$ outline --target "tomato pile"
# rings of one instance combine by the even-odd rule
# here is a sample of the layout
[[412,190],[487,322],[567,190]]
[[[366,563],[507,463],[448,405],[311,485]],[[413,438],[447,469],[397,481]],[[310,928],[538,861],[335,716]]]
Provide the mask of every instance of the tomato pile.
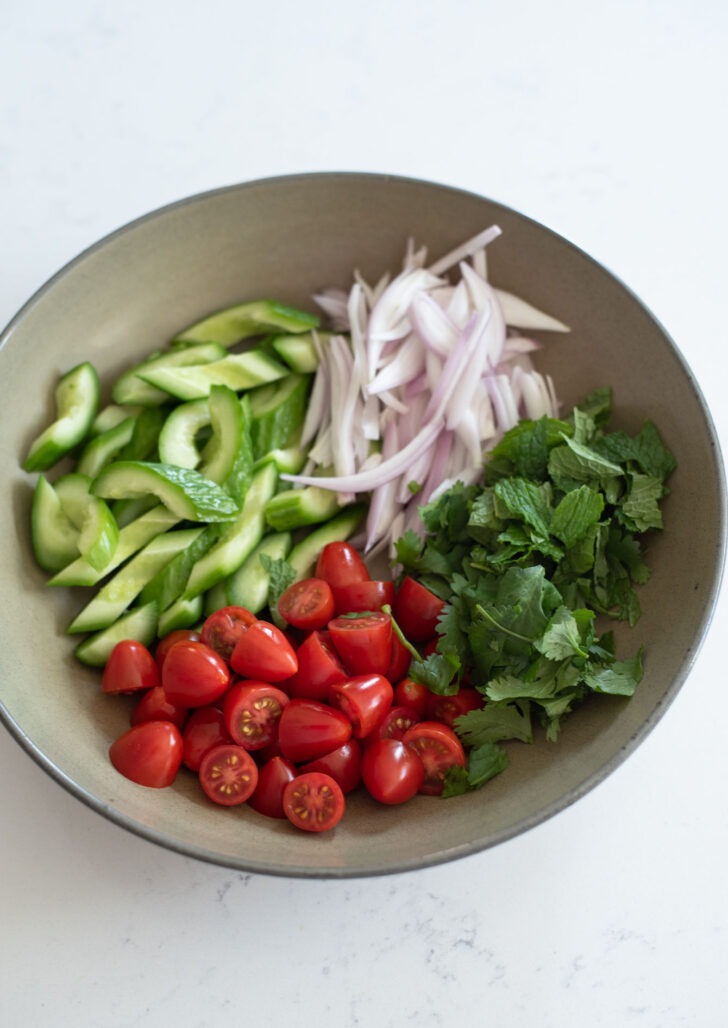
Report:
[[478,691],[464,686],[454,696],[437,696],[407,676],[414,646],[424,655],[433,649],[442,601],[409,576],[396,589],[394,581],[373,580],[359,553],[346,542],[327,544],[317,561],[315,576],[293,584],[281,596],[276,607],[284,628],[238,607],[225,607],[209,615],[199,631],[177,630],[158,642],[154,655],[138,641],[118,642],[103,671],[102,688],[105,693],[140,694],[131,714],[131,727],[113,743],[108,754],[115,769],[136,783],[155,788],[170,786],[183,766],[196,774],[207,798],[223,807],[247,804],[261,815],[288,820],[303,831],[318,832],[333,828],[344,814],[346,795],[361,785],[380,804],[400,804],[419,794],[440,795],[448,768],[466,765],[466,755],[452,725],[456,717],[482,704]]

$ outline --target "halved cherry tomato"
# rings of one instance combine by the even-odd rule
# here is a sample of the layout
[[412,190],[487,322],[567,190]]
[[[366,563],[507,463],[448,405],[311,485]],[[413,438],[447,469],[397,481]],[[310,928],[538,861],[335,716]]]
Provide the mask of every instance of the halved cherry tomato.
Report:
[[355,582],[367,581],[370,577],[366,564],[356,549],[345,541],[338,541],[327,544],[323,549],[317,561],[315,572],[316,577],[326,580],[333,588]]
[[139,724],[150,721],[169,721],[182,730],[187,720],[189,712],[186,707],[170,702],[162,686],[158,684],[146,692],[140,699],[132,711],[130,718],[131,725]]
[[440,795],[443,789],[445,775],[448,769],[454,766],[466,766],[466,759],[462,744],[451,728],[439,722],[424,721],[415,725],[407,731],[404,737],[404,743],[415,751],[425,767],[425,777],[419,792],[428,795]]
[[144,689],[150,689],[160,684],[158,667],[154,658],[146,646],[135,640],[127,639],[119,642],[113,647],[103,671],[101,685],[102,691],[108,694],[131,693]]
[[355,739],[351,738],[344,744],[316,759],[301,765],[298,769],[300,773],[316,771],[328,774],[335,779],[341,788],[343,793],[347,794],[359,785],[361,778],[361,744]]
[[255,615],[245,608],[234,606],[226,606],[215,611],[207,617],[202,627],[201,636],[202,641],[228,661],[241,634],[256,621]]
[[204,792],[213,802],[225,806],[239,805],[247,801],[254,791],[258,781],[258,768],[252,756],[243,748],[232,743],[218,745],[209,750],[202,759],[198,772],[200,783]]
[[334,614],[334,596],[330,584],[322,579],[311,577],[294,583],[285,590],[278,600],[278,612],[286,622],[296,628],[308,631],[324,628]]
[[348,742],[352,734],[351,722],[342,712],[318,701],[305,699],[293,699],[284,708],[279,721],[278,741],[282,755],[296,763],[314,760]]
[[288,695],[280,689],[268,683],[248,680],[243,680],[230,687],[224,699],[223,712],[226,727],[234,742],[251,751],[259,750],[271,744],[277,737],[279,720],[283,709],[289,701]]
[[403,740],[405,733],[414,725],[422,719],[413,707],[403,706],[392,706],[378,727],[376,735],[380,738],[393,738]]
[[387,580],[368,580],[359,582],[353,582],[332,587],[336,611],[337,615],[355,612],[378,611],[386,604],[391,606],[395,597],[395,586],[393,581]]
[[280,756],[275,756],[260,766],[257,786],[249,799],[248,804],[259,813],[269,817],[283,819],[287,816],[283,808],[283,792],[286,785],[296,777],[296,770],[293,763]]
[[214,650],[202,642],[182,641],[171,647],[164,661],[162,669],[162,684],[169,701],[188,707],[198,707],[213,703],[224,694],[230,684],[230,671],[224,659]]
[[374,799],[386,804],[398,804],[408,801],[421,790],[425,775],[424,765],[415,751],[400,740],[392,738],[374,739],[366,746],[362,759],[362,780],[367,790]]
[[426,685],[417,682],[407,677],[398,682],[394,687],[394,703],[412,708],[419,714],[420,720],[425,718],[429,702],[432,694]]
[[290,677],[298,670],[298,661],[292,645],[280,629],[267,621],[257,620],[243,632],[236,644],[230,659],[231,668],[242,677],[268,682],[278,682]]
[[357,676],[332,685],[330,692],[330,703],[343,712],[352,724],[352,735],[358,739],[364,738],[377,728],[391,707],[393,696],[393,689],[388,680],[379,674],[370,674]]
[[338,617],[329,622],[329,631],[332,642],[344,663],[353,675],[359,675],[371,673],[384,675],[389,667],[391,656],[392,623],[390,615],[380,612],[354,617]]
[[441,722],[452,728],[456,719],[469,711],[481,709],[484,698],[475,688],[461,688],[455,695],[441,695],[431,694],[429,701],[426,715],[427,719]]
[[412,659],[412,655],[409,650],[400,639],[398,635],[393,630],[392,634],[391,653],[390,664],[386,676],[390,681],[394,685],[407,676]]
[[394,617],[406,638],[414,642],[425,641],[435,634],[438,618],[446,603],[410,576],[406,576],[400,584],[393,607]]
[[194,630],[188,629],[177,629],[169,633],[158,642],[155,651],[155,657],[160,673],[167,654],[174,644],[181,641],[200,641],[200,633]]
[[318,832],[332,829],[340,821],[345,809],[345,801],[343,793],[337,782],[329,775],[318,772],[308,772],[295,778],[285,786],[283,793],[283,808],[286,816],[293,825],[305,831]]
[[210,749],[223,743],[230,743],[232,740],[226,728],[222,711],[215,707],[210,705],[196,708],[191,714],[183,731],[183,762],[191,770],[198,771],[203,757]]
[[149,721],[130,728],[112,743],[109,752],[111,763],[117,771],[135,783],[152,788],[163,788],[172,784],[181,765],[183,749],[182,737],[178,728],[169,721]]
[[324,701],[328,699],[330,686],[347,678],[348,675],[331,643],[328,632],[313,631],[297,648],[298,671],[283,684],[290,697],[308,698]]

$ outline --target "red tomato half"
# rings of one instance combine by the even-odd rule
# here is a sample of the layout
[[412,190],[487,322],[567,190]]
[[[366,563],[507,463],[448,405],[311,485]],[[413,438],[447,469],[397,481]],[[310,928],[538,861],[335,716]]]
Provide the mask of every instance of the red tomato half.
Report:
[[290,697],[308,698],[324,701],[328,699],[330,686],[347,678],[347,673],[331,643],[329,633],[314,631],[305,639],[297,649],[298,669],[295,675],[285,681],[285,688]]
[[392,624],[390,615],[378,612],[358,617],[338,617],[329,622],[329,631],[333,644],[347,668],[356,676],[371,673],[385,675],[389,667],[391,656]]
[[391,606],[395,597],[395,586],[393,581],[385,580],[366,580],[333,587],[333,595],[337,615],[355,612],[378,611],[386,604]]
[[392,738],[402,740],[406,732],[414,725],[418,723],[421,719],[415,708],[406,706],[392,706],[378,727],[377,732],[378,738]]
[[230,659],[231,666],[235,672],[243,677],[268,682],[278,682],[290,677],[298,670],[298,661],[293,647],[282,631],[272,624],[258,619],[246,629],[236,644]]
[[349,678],[332,686],[330,692],[330,703],[344,713],[351,723],[354,738],[361,739],[366,737],[379,726],[392,705],[393,689],[388,680],[378,673]]
[[325,579],[333,588],[356,582],[360,582],[368,580],[370,576],[365,563],[356,549],[345,541],[337,541],[328,544],[324,547],[317,561],[315,573],[317,578]]
[[452,729],[441,723],[432,721],[424,721],[417,724],[407,731],[403,742],[414,750],[424,765],[425,771],[424,780],[419,792],[429,795],[440,795],[443,789],[445,772],[453,766],[466,766],[466,758],[462,745]]
[[283,819],[287,816],[283,808],[283,792],[286,785],[296,777],[296,770],[293,763],[280,756],[274,756],[260,767],[257,786],[248,801],[249,805],[259,813],[269,817]]
[[170,721],[182,730],[188,716],[188,709],[179,705],[170,702],[162,686],[158,685],[147,691],[141,698],[133,709],[130,719],[132,725],[139,724],[150,721]]
[[129,693],[158,686],[160,681],[157,663],[147,647],[137,641],[129,639],[118,642],[113,648],[103,671],[101,685],[102,691],[108,694]]
[[311,761],[328,753],[348,742],[352,734],[352,724],[342,712],[315,700],[293,699],[284,708],[279,721],[278,741],[282,755],[296,763]]
[[341,788],[331,776],[318,772],[309,772],[298,776],[288,783],[283,792],[283,808],[286,816],[293,825],[305,831],[319,832],[331,829],[340,821],[345,809],[345,800]]
[[162,684],[167,697],[171,702],[190,707],[196,707],[212,704],[224,694],[230,682],[230,671],[225,661],[218,653],[202,642],[182,641],[171,647],[164,661],[162,672]]
[[241,634],[256,621],[256,617],[245,608],[234,606],[228,606],[219,609],[208,616],[202,627],[201,637],[202,641],[228,661]]
[[408,575],[401,582],[394,604],[394,617],[406,638],[413,642],[419,642],[427,640],[435,634],[438,618],[446,603]]
[[233,744],[221,744],[209,750],[202,759],[198,773],[201,786],[206,795],[215,803],[225,806],[239,805],[247,801],[255,789],[258,781],[258,768],[251,755],[243,748]]
[[425,718],[432,694],[426,685],[416,682],[409,678],[404,678],[394,686],[394,703],[412,708],[419,714],[421,720]]
[[325,580],[313,577],[293,583],[281,596],[278,601],[278,612],[286,622],[296,628],[308,631],[324,628],[334,614],[334,598],[331,587]]
[[427,715],[428,719],[442,722],[452,728],[456,719],[469,711],[480,709],[483,705],[484,698],[475,688],[461,688],[455,695],[439,695],[431,694],[428,702]]
[[424,765],[414,750],[398,739],[389,738],[372,740],[365,749],[362,759],[362,779],[367,790],[374,799],[386,804],[398,804],[408,801],[421,790],[425,775]]
[[192,712],[183,731],[183,762],[191,770],[198,771],[203,757],[210,749],[223,743],[230,743],[232,740],[226,728],[222,711],[212,706],[202,706]]
[[155,651],[155,657],[160,673],[167,654],[173,645],[178,642],[183,641],[200,641],[200,636],[199,632],[189,629],[178,629],[169,633],[158,642]]
[[150,721],[132,727],[119,737],[110,747],[109,756],[112,764],[117,771],[135,783],[152,788],[163,788],[172,784],[181,765],[183,749],[182,737],[178,728],[169,721]]
[[233,685],[228,691],[224,699],[223,712],[226,728],[234,742],[251,751],[259,750],[271,744],[277,737],[279,720],[283,709],[289,701],[288,695],[280,689],[268,683],[246,680],[242,680]]
[[410,665],[412,660],[412,656],[409,650],[400,639],[398,635],[393,630],[392,635],[391,655],[390,664],[386,676],[390,681],[394,685],[406,677],[409,671]]
[[347,794],[357,787],[361,780],[361,744],[353,738],[333,751],[300,766],[298,771],[302,773],[316,771],[328,774],[335,779],[341,788],[343,793]]

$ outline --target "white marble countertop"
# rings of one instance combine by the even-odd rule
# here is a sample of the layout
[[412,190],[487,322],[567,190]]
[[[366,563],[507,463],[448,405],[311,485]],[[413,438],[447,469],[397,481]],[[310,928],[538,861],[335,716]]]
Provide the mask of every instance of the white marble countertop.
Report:
[[[94,240],[148,210],[200,190],[268,175],[329,169],[389,172],[440,181],[491,196],[542,221],[580,245],[630,284],[668,329],[698,377],[725,447],[728,441],[726,330],[722,304],[726,294],[728,8],[718,0],[523,1],[510,5],[481,0],[340,3],[126,0],[107,5],[88,0],[4,0],[0,36],[0,221],[3,229],[0,320],[3,325],[45,279]],[[721,652],[726,595],[689,680],[656,729],[619,770],[576,805],[520,838],[456,864],[394,877],[336,882],[276,879],[235,873],[167,853],[107,822],[59,788],[0,730],[0,1023],[4,1026],[209,1026],[243,1024],[374,1028],[497,1025],[513,1028],[561,1028],[565,1025],[715,1028],[728,1024],[728,844],[725,662]]]

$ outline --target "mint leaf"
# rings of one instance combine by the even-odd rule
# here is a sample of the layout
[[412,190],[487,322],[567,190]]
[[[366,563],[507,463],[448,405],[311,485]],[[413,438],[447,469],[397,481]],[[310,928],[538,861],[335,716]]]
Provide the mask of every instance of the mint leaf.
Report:
[[296,571],[286,560],[281,558],[273,559],[267,554],[262,553],[259,558],[269,577],[268,604],[272,619],[279,628],[285,627],[286,623],[278,611],[278,601],[283,592],[296,580]]
[[600,485],[623,475],[623,467],[601,456],[595,449],[576,442],[564,435],[564,444],[552,450],[549,459],[549,474],[558,483],[563,483],[568,490],[571,483]]
[[588,485],[584,484],[566,493],[554,510],[550,524],[550,532],[562,541],[566,547],[573,547],[592,527],[599,519],[604,509],[605,503],[602,494]]
[[521,519],[533,528],[543,537],[549,536],[550,511],[549,501],[550,491],[546,486],[536,484],[521,478],[514,478],[500,480],[494,487],[495,496],[503,503],[510,514]]
[[662,516],[658,502],[663,495],[664,491],[662,480],[656,477],[634,473],[631,477],[631,481],[629,491],[621,506],[621,512],[629,525],[638,531],[643,532],[653,528],[661,529],[663,525]]

